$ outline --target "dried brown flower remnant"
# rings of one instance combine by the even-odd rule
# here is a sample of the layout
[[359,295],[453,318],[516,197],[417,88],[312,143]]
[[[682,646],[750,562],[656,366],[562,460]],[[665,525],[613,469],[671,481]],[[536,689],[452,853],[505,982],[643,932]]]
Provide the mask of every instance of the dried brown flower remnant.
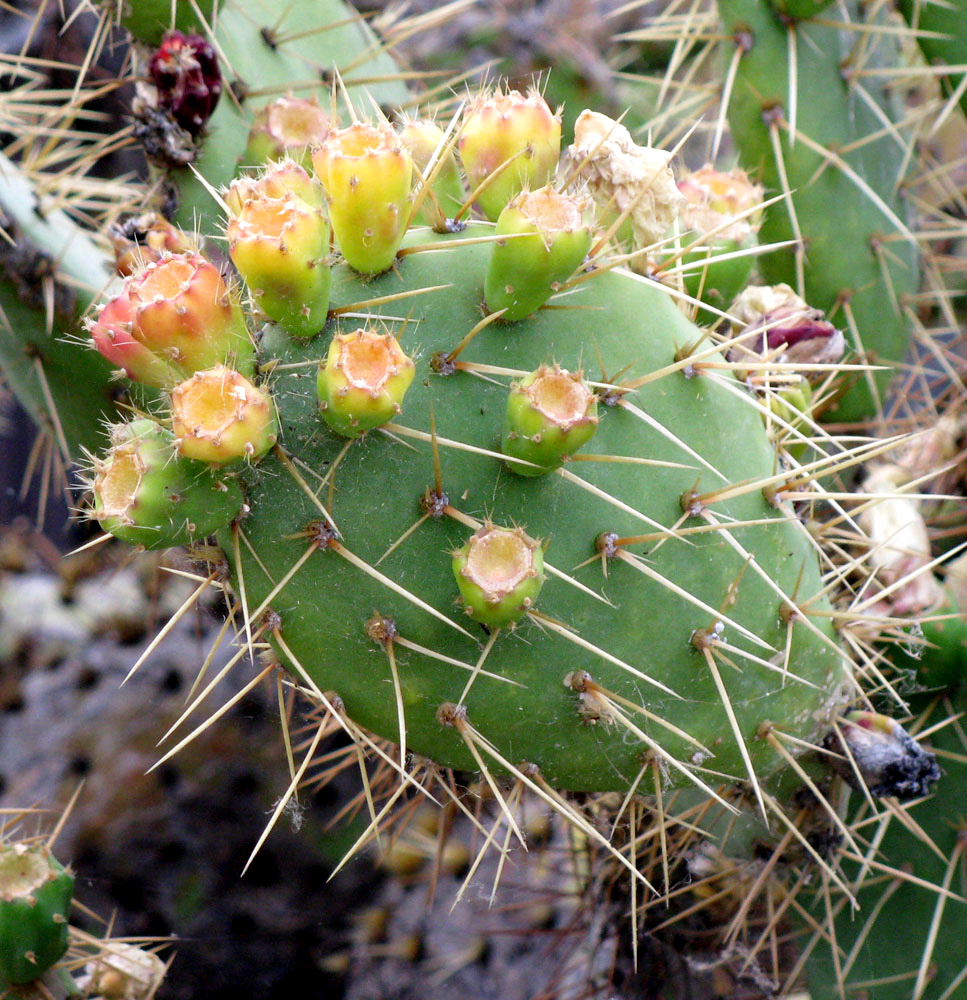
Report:
[[627,128],[607,116],[584,109],[576,121],[574,142],[568,151],[569,160],[579,169],[579,177],[587,182],[588,188],[597,205],[610,207],[617,215],[628,209],[636,248],[650,246],[663,239],[676,220],[685,198],[679,190],[670,166],[671,154],[664,150],[636,144]]

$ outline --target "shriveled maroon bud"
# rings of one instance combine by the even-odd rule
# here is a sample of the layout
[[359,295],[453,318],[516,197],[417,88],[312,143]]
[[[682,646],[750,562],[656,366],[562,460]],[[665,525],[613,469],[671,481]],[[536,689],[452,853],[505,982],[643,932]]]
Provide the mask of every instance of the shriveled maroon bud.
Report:
[[825,314],[820,310],[812,308],[786,284],[773,286],[750,286],[737,298],[730,311],[734,318],[733,332],[741,334],[739,340],[730,347],[727,357],[733,363],[758,362],[765,358],[784,364],[834,364],[840,360],[845,350],[845,340],[842,332],[825,319]]
[[[934,754],[923,749],[900,724],[886,716],[867,711],[853,711],[838,720],[839,735],[835,730],[827,737],[826,747],[842,755],[842,759],[834,759],[834,765],[842,777],[853,787],[860,791],[856,773],[857,769],[871,795],[878,797],[889,796],[905,800],[924,796],[941,776]],[[855,771],[848,757],[857,765]]]
[[169,31],[165,35],[159,48],[152,56],[149,65],[149,73],[158,93],[158,105],[170,113],[173,119],[193,136],[198,136],[216,108],[222,89],[222,78],[214,48],[205,38],[196,34],[186,35],[179,31]]

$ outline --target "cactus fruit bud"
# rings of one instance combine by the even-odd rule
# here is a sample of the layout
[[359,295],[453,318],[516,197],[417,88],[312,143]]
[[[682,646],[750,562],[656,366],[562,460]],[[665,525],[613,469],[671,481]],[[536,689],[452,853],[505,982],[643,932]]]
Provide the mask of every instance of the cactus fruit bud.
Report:
[[363,328],[348,334],[338,334],[333,338],[324,367],[320,368],[317,383],[319,403],[324,420],[336,433],[348,437],[356,437],[391,420],[400,412],[402,400],[414,377],[415,367],[392,334],[378,334]]
[[184,377],[217,364],[229,362],[243,372],[254,373],[254,349],[247,330],[242,310],[229,291],[217,267],[196,252],[166,255],[128,280],[125,289],[133,310],[132,333],[137,340],[176,367]]
[[331,120],[329,114],[320,107],[315,99],[308,99],[285,96],[276,99],[263,106],[255,116],[242,161],[245,166],[254,166],[289,157],[308,169],[311,165],[311,151],[313,147],[321,145],[331,131]]
[[134,311],[126,293],[122,293],[102,307],[97,319],[88,322],[87,329],[91,335],[94,347],[111,363],[123,369],[132,380],[160,388],[177,383],[180,376],[177,370],[135,338],[133,333]]
[[152,56],[149,63],[149,74],[157,90],[159,106],[168,111],[175,122],[194,137],[199,135],[214,111],[222,92],[222,78],[214,47],[202,36],[174,30],[166,33],[159,48]]
[[435,166],[429,169],[436,174],[431,186],[432,197],[426,197],[411,221],[436,227],[455,215],[465,199],[465,191],[456,159],[451,148],[444,152],[441,148],[445,133],[435,122],[423,119],[407,119],[400,126],[400,138],[410,153],[417,171],[424,175],[439,149],[444,162],[437,171]]
[[457,145],[470,186],[474,190],[489,178],[493,178],[476,198],[477,204],[487,218],[494,222],[512,198],[526,188],[537,188],[549,183],[557,168],[561,146],[561,123],[538,91],[530,91],[526,97],[514,90],[507,93],[481,94],[467,107]]
[[0,844],[0,986],[7,984],[24,984],[38,978],[66,952],[68,940],[68,914],[73,894],[74,878],[52,855],[45,844]]
[[297,336],[311,337],[323,327],[328,313],[331,277],[327,256],[329,245],[329,225],[323,213],[293,194],[284,199],[249,198],[228,223],[227,233],[231,257],[263,312]]
[[684,197],[679,190],[670,166],[671,154],[664,150],[637,145],[626,127],[604,115],[584,109],[575,122],[574,144],[568,150],[568,158],[579,170],[578,176],[586,180],[590,194],[598,205],[612,213],[628,213],[631,223],[635,248],[651,246],[661,240],[677,219]]
[[[767,394],[764,401],[770,412],[795,430],[805,429],[808,435],[808,424],[805,419],[811,412],[813,398],[811,385],[806,377],[800,377],[797,381],[780,389],[776,392]],[[806,442],[790,436],[784,428],[778,435],[783,444],[783,450],[797,461],[801,461],[808,446]]]
[[490,311],[506,310],[502,319],[510,321],[521,319],[537,310],[581,264],[590,250],[592,239],[591,229],[584,221],[584,201],[558,193],[548,185],[534,192],[523,192],[506,205],[498,219],[495,232],[498,237],[513,236],[495,241],[485,281],[485,300]]
[[779,284],[774,286],[749,286],[740,294],[731,307],[731,314],[738,322],[737,332],[745,331],[729,348],[727,358],[732,363],[757,362],[767,357],[779,363],[802,364],[833,364],[839,361],[845,350],[844,335],[825,319],[822,311],[812,308],[787,285]]
[[413,160],[390,125],[383,123],[375,125],[358,122],[344,129],[333,130],[319,148],[311,153],[314,169],[326,192],[330,221],[337,244],[348,264],[362,274],[378,274],[391,267],[409,221]]
[[264,199],[283,200],[293,194],[314,208],[322,208],[325,202],[324,192],[319,184],[301,165],[290,159],[271,162],[257,177],[248,175],[236,178],[231,183],[224,196],[230,215],[238,215],[247,201]]
[[220,364],[207,370],[199,371],[172,391],[172,424],[176,448],[184,457],[215,465],[222,465],[241,460],[253,461],[261,457],[276,443],[278,427],[272,400],[237,371]]
[[598,424],[597,398],[584,381],[581,372],[572,374],[556,365],[552,367],[542,366],[513,387],[509,395],[502,444],[503,454],[532,464],[508,463],[512,469],[522,475],[539,475],[554,469],[593,437]]
[[842,754],[844,759],[834,759],[834,765],[844,780],[859,791],[856,774],[849,759],[853,761],[871,795],[878,797],[891,796],[904,800],[916,798],[928,794],[931,784],[939,780],[941,774],[934,754],[923,749],[899,724],[889,717],[868,711],[852,711],[839,720],[839,736],[835,731],[827,738],[826,747]]
[[206,536],[229,523],[242,507],[243,498],[237,482],[216,478],[210,470],[181,458],[175,453],[172,433],[150,419],[141,419],[112,428],[112,446],[106,458],[95,462],[92,488],[94,498],[93,515],[105,530],[129,543],[152,549],[183,545]]
[[466,614],[490,628],[500,628],[517,622],[535,602],[544,583],[543,554],[540,542],[530,538],[519,528],[511,530],[487,524],[480,527],[462,548],[454,552],[452,566]]
[[696,238],[703,237],[705,242],[682,257],[681,264],[695,266],[684,272],[684,283],[688,294],[723,310],[746,284],[752,268],[753,258],[748,255],[721,261],[716,258],[754,247],[761,218],[762,187],[750,182],[745,172],[739,169],[728,172],[718,171],[709,164],[679,179],[678,187],[685,199],[680,211],[680,228],[683,233],[683,242],[692,243]]

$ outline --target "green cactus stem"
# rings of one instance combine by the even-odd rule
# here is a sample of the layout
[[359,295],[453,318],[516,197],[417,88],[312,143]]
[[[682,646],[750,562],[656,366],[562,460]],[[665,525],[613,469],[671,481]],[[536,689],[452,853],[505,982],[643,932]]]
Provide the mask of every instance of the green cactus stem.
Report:
[[74,879],[43,844],[8,844],[0,844],[0,984],[24,984],[38,978],[66,952],[68,938],[68,915],[73,894]]
[[147,44],[157,45],[166,31],[173,28],[186,33],[200,33],[213,24],[218,0],[122,0],[121,4],[111,3],[111,8],[120,12],[120,22],[137,39]]
[[[49,429],[66,462],[82,450],[96,451],[102,443],[104,420],[117,420],[112,367],[95,352],[83,350],[69,340],[80,333],[78,319],[112,278],[113,263],[109,254],[90,239],[62,210],[40,200],[22,170],[0,153],[0,212],[7,218],[4,228],[18,240],[16,259],[3,253],[8,278],[0,270],[0,367],[9,386],[38,426]],[[85,385],[85,393],[75,391],[79,384]]]
[[967,709],[962,691],[958,699],[926,707],[916,725],[932,731],[928,744],[936,751],[946,773],[933,796],[908,807],[909,819],[885,823],[877,837],[877,858],[889,859],[890,866],[872,873],[866,866],[863,878],[855,861],[844,862],[845,873],[857,887],[858,914],[834,896],[831,913],[836,914],[831,930],[837,951],[817,946],[810,930],[802,945],[809,953],[808,978],[812,997],[853,997],[865,988],[877,1000],[951,1000],[962,995],[967,978],[967,961],[962,943],[967,939],[967,904],[963,897],[964,876],[967,871],[967,835],[962,806],[967,799],[967,776],[962,729],[956,724],[943,724],[943,720]]

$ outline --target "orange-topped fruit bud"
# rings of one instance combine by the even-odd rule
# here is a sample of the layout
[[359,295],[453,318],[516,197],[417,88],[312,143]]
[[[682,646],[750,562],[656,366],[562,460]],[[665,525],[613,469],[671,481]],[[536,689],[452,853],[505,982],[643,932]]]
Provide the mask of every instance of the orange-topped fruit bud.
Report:
[[540,542],[530,538],[519,528],[511,530],[487,524],[479,528],[463,547],[453,553],[452,567],[466,613],[475,620],[491,628],[500,628],[517,622],[535,602],[544,583],[543,552]]
[[224,194],[226,205],[231,214],[237,214],[249,199],[283,199],[293,194],[314,207],[323,207],[325,199],[323,190],[316,180],[298,163],[290,159],[284,159],[269,164],[256,174],[245,175],[234,179]]
[[227,229],[230,254],[259,306],[270,318],[298,336],[311,337],[324,326],[328,312],[331,278],[327,257],[329,245],[329,225],[322,210],[314,207],[294,194],[281,199],[255,198],[248,199],[230,220]]
[[177,452],[188,458],[214,465],[222,465],[241,460],[253,461],[265,454],[275,443],[279,429],[272,400],[239,373],[222,364],[207,370],[198,372],[173,390],[171,404],[172,424]]
[[592,438],[598,425],[597,398],[584,380],[581,372],[571,373],[555,364],[552,368],[543,365],[513,387],[509,395],[501,450],[510,458],[522,461],[508,463],[512,469],[522,475],[538,475],[554,470]]
[[323,418],[335,432],[347,437],[356,437],[393,419],[401,410],[402,400],[414,377],[415,367],[391,333],[379,334],[363,328],[348,334],[338,334],[333,338],[324,367],[320,369],[317,382],[318,396]]
[[111,363],[123,369],[132,380],[157,387],[171,386],[181,379],[181,374],[161,356],[156,354],[137,339],[133,332],[135,314],[128,295],[124,292],[102,307],[96,319],[87,322],[87,330],[91,335],[94,347]]
[[320,147],[313,151],[312,158],[314,169],[326,193],[330,220],[337,245],[349,265],[362,274],[377,274],[391,268],[409,221],[413,162],[409,152],[389,123],[374,125],[358,122],[346,128],[332,131]]
[[442,231],[447,219],[455,215],[465,199],[465,190],[457,162],[452,149],[445,145],[444,132],[436,123],[424,119],[407,119],[401,125],[400,138],[410,153],[417,171],[425,177],[434,176],[430,188],[413,219],[416,223],[429,225]]
[[514,90],[504,93],[482,94],[472,101],[466,110],[457,145],[471,188],[475,190],[487,180],[486,186],[476,195],[476,203],[488,219],[495,221],[504,207],[517,194],[526,188],[538,188],[548,183],[556,171],[561,149],[561,123],[539,92],[533,90],[525,96]]
[[130,279],[125,288],[133,311],[132,332],[135,338],[186,376],[221,363],[230,363],[240,370],[250,373],[254,370],[254,350],[240,305],[231,294],[217,267],[198,253],[167,254]]

